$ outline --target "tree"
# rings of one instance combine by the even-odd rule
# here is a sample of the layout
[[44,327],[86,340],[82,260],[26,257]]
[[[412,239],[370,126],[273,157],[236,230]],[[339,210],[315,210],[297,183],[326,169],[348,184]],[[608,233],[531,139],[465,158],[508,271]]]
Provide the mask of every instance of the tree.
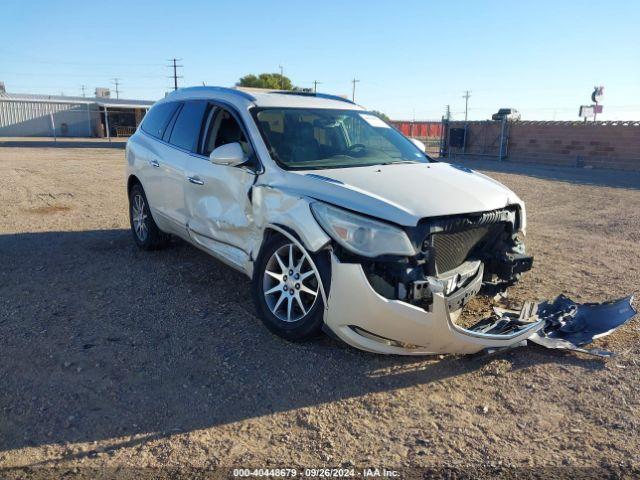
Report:
[[373,110],[372,109],[372,113],[373,113],[382,119],[386,122],[391,122],[391,119],[385,114],[379,111]]
[[243,76],[236,85],[242,87],[263,88],[267,89],[288,90],[293,90],[293,84],[289,78],[278,73],[262,73],[257,76],[252,74]]

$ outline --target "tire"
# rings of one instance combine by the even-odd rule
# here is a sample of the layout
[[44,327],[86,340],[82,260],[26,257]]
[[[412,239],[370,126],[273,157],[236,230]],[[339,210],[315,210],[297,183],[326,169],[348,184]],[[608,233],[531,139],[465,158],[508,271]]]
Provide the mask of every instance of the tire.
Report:
[[129,195],[129,214],[131,230],[136,245],[143,250],[152,250],[164,247],[169,242],[169,235],[160,230],[152,217],[144,190],[140,184],[135,184],[131,189]]
[[[267,328],[273,333],[287,340],[296,342],[310,339],[320,335],[323,324],[324,305],[318,280],[321,277],[327,296],[330,283],[330,264],[325,255],[310,255],[318,270],[313,269],[306,258],[300,263],[302,255],[298,247],[284,236],[275,235],[268,240],[255,264],[252,286],[252,291],[258,315]],[[292,252],[292,263],[288,252]],[[281,263],[276,260],[277,253]]]

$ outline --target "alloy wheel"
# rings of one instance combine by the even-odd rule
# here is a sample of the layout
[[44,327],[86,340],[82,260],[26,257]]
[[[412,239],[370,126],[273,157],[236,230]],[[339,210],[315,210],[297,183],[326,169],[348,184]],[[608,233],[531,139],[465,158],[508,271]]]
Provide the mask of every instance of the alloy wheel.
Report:
[[263,291],[266,303],[272,314],[282,321],[289,322],[295,322],[305,317],[315,304],[319,293],[319,275],[316,269],[309,262],[301,250],[291,242],[277,249],[271,256],[266,264],[263,279]]
[[132,200],[132,218],[135,234],[142,243],[147,239],[149,232],[147,221],[147,215],[145,212],[145,200],[141,194],[136,194]]

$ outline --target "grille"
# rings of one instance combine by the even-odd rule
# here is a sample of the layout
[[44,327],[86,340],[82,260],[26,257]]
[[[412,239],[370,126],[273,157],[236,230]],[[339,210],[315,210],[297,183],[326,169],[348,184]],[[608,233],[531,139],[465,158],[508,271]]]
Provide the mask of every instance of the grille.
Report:
[[454,269],[462,264],[467,258],[472,249],[482,240],[489,231],[489,226],[485,227],[480,227],[453,233],[436,233],[432,235],[432,244],[435,254],[435,262],[436,270],[438,274]]

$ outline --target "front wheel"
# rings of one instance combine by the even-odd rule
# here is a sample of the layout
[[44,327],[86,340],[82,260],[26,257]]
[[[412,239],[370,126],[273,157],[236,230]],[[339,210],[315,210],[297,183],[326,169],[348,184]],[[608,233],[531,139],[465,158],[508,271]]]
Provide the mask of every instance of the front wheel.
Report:
[[309,261],[297,245],[283,236],[274,236],[264,248],[254,267],[253,286],[254,299],[260,318],[270,331],[290,341],[302,341],[316,336],[320,333],[323,322],[324,304],[320,288],[321,277],[326,289],[330,280],[328,264],[318,255],[312,257],[315,267]]

